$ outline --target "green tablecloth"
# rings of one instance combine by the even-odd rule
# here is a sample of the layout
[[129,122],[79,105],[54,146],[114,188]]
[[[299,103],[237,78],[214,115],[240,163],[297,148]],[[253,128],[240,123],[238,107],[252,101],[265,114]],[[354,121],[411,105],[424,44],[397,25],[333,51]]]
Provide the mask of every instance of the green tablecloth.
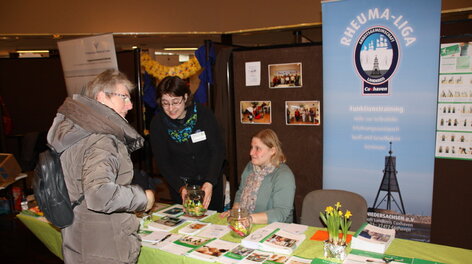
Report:
[[[395,239],[385,253],[388,254],[412,258],[417,258],[445,263],[455,263],[459,264],[472,263],[472,250],[465,249],[400,239]],[[16,215],[54,254],[62,259],[61,246],[62,241],[60,231],[50,224],[32,216],[20,214]],[[170,263],[174,264],[185,263],[190,263],[194,264],[207,262],[183,256],[174,255],[170,253],[152,248],[142,246],[142,250],[138,262],[143,264],[150,263]],[[300,247],[295,250],[294,255],[306,258],[319,258],[323,257],[323,242],[310,240],[310,237],[319,229],[314,227],[309,227],[305,234],[307,238]],[[226,224],[225,220],[218,217],[218,215],[213,215],[206,221],[217,224]],[[221,239],[236,242],[240,241],[228,234]],[[253,228],[260,228],[260,225]]]

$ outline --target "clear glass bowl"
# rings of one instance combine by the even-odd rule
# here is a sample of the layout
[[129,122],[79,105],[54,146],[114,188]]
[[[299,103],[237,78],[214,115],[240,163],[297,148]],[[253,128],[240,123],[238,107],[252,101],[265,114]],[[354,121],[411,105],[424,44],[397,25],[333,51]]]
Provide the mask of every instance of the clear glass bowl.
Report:
[[205,208],[203,204],[205,194],[203,190],[202,191],[199,185],[189,185],[186,187],[187,193],[184,199],[183,205],[185,213],[188,216],[195,217],[199,217],[204,216],[207,210]]
[[248,236],[250,234],[252,226],[252,219],[250,215],[246,209],[238,208],[236,209],[231,209],[230,214],[227,219],[231,232],[234,237],[241,238]]

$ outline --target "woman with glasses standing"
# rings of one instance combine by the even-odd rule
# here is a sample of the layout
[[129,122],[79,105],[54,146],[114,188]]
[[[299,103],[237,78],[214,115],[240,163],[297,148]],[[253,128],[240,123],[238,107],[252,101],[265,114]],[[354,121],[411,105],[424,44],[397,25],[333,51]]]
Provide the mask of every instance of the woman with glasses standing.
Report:
[[194,102],[190,89],[186,82],[177,76],[167,76],[157,86],[157,101],[160,110],[154,117],[151,122],[150,137],[152,149],[160,172],[165,178],[170,186],[170,192],[173,202],[181,204],[186,194],[186,184],[193,184],[200,185],[205,194],[204,203],[205,208],[222,212],[224,203],[223,194],[222,169],[225,158],[225,148],[215,116],[209,109]]
[[48,143],[59,153],[65,180],[71,202],[79,201],[79,205],[74,208],[74,219],[71,225],[62,229],[64,263],[136,263],[140,252],[141,243],[137,233],[140,224],[134,212],[150,210],[154,203],[154,194],[152,190],[143,190],[140,186],[130,184],[133,177],[133,164],[130,158],[130,153],[142,147],[144,140],[139,134],[125,119],[127,112],[132,109],[130,94],[134,86],[123,73],[115,70],[107,70],[100,74],[89,83],[82,95],[75,94],[72,98],[68,97],[59,109],[47,136]]

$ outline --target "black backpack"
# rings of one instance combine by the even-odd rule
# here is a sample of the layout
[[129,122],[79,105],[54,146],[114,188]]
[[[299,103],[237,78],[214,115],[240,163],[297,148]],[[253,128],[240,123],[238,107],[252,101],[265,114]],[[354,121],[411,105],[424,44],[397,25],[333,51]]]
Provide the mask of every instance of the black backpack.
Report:
[[33,186],[35,198],[41,211],[43,212],[45,217],[54,225],[60,228],[64,228],[72,224],[74,217],[73,208],[80,204],[84,198],[83,193],[77,202],[71,203],[65,182],[60,159],[60,154],[57,153],[52,146],[48,146],[49,148],[40,154],[35,170]]

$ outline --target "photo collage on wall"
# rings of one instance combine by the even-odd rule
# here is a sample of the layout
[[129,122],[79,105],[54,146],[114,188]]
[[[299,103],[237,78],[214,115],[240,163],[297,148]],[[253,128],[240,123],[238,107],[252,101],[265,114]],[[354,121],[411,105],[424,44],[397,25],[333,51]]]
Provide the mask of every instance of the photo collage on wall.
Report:
[[[320,101],[316,100],[302,100],[298,101],[285,101],[285,115],[286,125],[296,125],[319,126],[321,122],[321,116]],[[294,63],[272,64],[268,64],[268,87],[271,89],[297,88],[303,88],[302,62],[296,62]],[[249,101],[240,101],[240,117],[242,124],[272,124],[272,102],[268,100],[251,100]],[[255,86],[255,84],[260,84],[261,69],[260,62],[246,62],[245,68],[246,80],[246,86]]]
[[441,55],[439,84],[436,145],[436,157],[442,158],[463,159],[467,159],[472,160],[472,42],[467,43],[450,43],[441,45]]
[[241,123],[246,124],[272,124],[271,111],[271,101],[241,101],[240,103]]
[[269,88],[298,88],[302,87],[302,63],[288,63],[286,64],[272,64],[268,65],[269,81]]
[[320,101],[285,101],[286,117],[286,125],[320,125]]

